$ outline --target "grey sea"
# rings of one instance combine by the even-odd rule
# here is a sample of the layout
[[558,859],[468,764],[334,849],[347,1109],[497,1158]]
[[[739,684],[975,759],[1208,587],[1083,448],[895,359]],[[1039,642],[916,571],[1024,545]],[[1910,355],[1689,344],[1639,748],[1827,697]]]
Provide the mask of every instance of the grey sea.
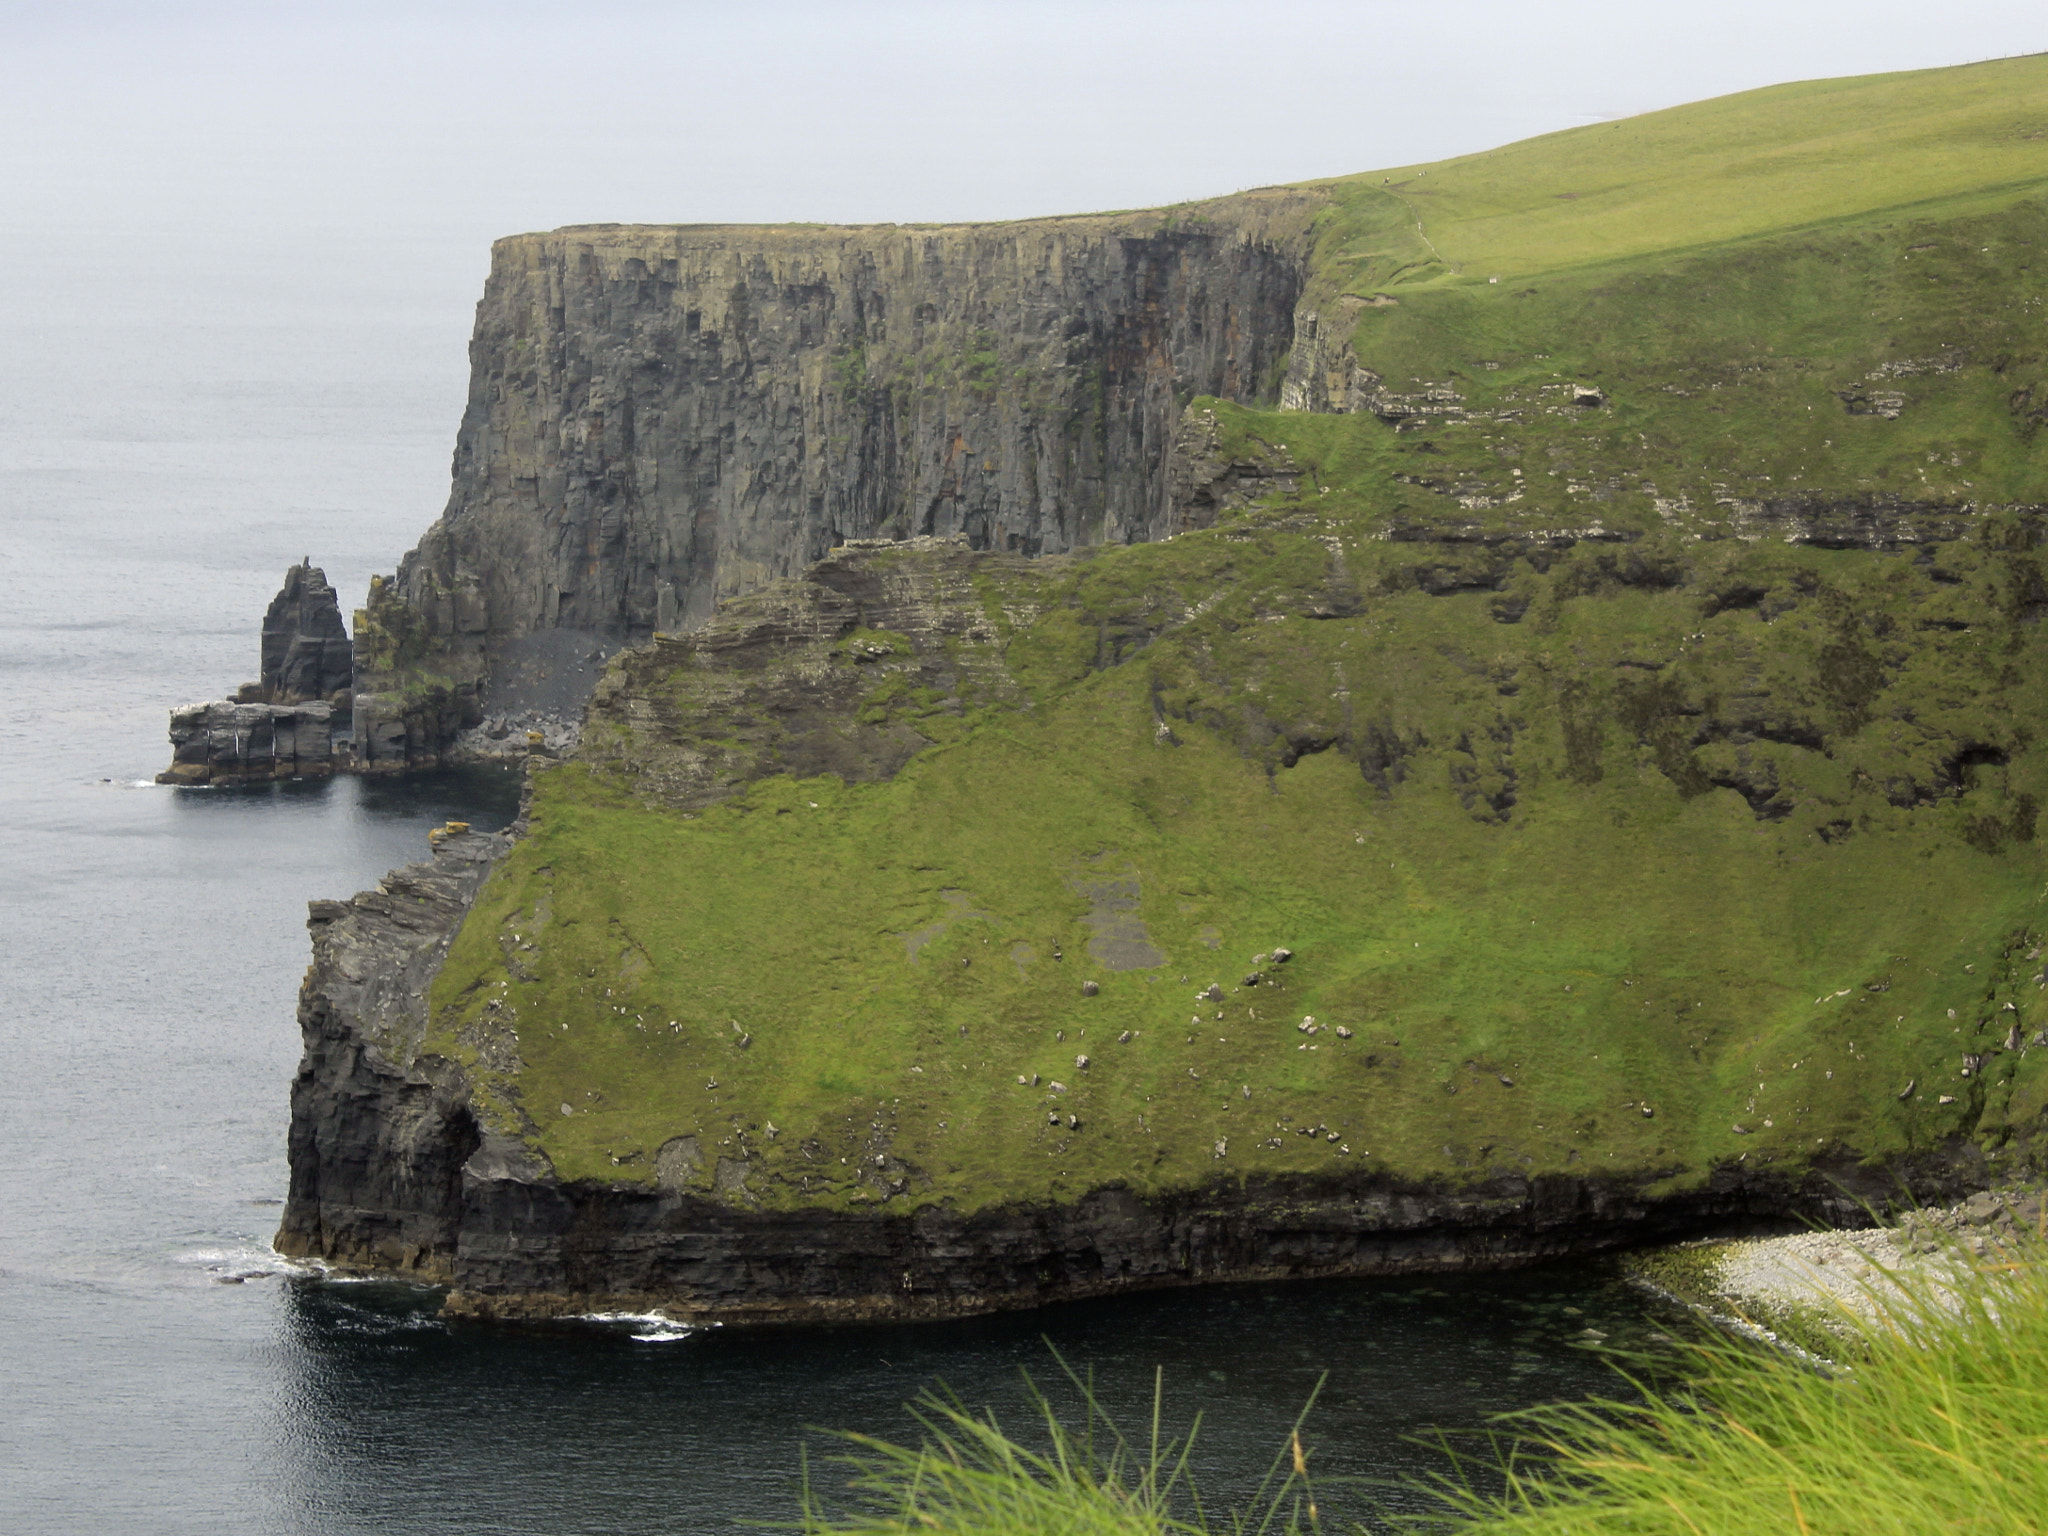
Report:
[[[496,827],[513,814],[517,784],[485,772],[213,792],[156,788],[168,706],[228,691],[255,671],[256,621],[286,566],[310,554],[354,605],[439,511],[464,383],[467,294],[413,292],[403,275],[303,285],[286,265],[256,263],[229,283],[165,266],[155,288],[105,248],[79,245],[8,288],[0,319],[0,1229],[0,1531],[11,1533],[607,1533],[728,1531],[796,1516],[803,1454],[826,1497],[839,1497],[833,1430],[915,1436],[904,1402],[943,1384],[967,1403],[1021,1418],[1020,1371],[1056,1384],[1061,1360],[1093,1376],[1106,1404],[1138,1425],[1160,1372],[1170,1424],[1204,1416],[1193,1464],[1211,1508],[1246,1499],[1320,1381],[1306,1436],[1324,1479],[1400,1479],[1449,1466],[1417,1437],[1476,1429],[1501,1410],[1613,1387],[1590,1342],[1638,1343],[1659,1321],[1606,1271],[1582,1266],[1498,1276],[1217,1288],[1127,1298],[939,1326],[696,1333],[625,1318],[535,1332],[443,1324],[434,1292],[296,1273],[267,1247],[287,1180],[284,1150],[308,899],[346,895],[423,852],[425,829],[452,816]],[[1373,1498],[1413,1508],[1411,1494],[1325,1482],[1324,1514],[1364,1516]]]

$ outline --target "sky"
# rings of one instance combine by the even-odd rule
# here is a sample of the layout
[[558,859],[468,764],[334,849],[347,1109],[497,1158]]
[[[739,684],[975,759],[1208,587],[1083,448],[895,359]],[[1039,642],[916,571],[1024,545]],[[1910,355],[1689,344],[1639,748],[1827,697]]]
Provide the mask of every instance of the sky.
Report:
[[1006,218],[1172,201],[1479,150],[1538,133],[1792,79],[1933,66],[2048,49],[2048,9],[2034,3],[1903,0],[1349,0],[1177,0],[849,0],[749,3],[559,0],[555,3],[190,3],[170,0],[0,0],[0,203],[10,245],[127,224],[140,242],[258,248],[372,233],[390,249],[464,255],[474,277],[494,236],[575,222],[904,221]]

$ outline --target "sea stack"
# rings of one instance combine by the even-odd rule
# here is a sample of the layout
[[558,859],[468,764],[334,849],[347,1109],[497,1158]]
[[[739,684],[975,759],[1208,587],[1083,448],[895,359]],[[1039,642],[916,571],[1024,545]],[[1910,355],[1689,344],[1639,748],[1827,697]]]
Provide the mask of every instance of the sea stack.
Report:
[[345,711],[352,683],[353,648],[333,587],[309,558],[286,572],[284,583],[267,610],[262,628],[260,688],[263,702],[281,705],[326,701]]
[[282,778],[324,777],[335,771],[334,729],[347,723],[351,695],[352,645],[331,584],[309,559],[290,569],[266,614],[262,630],[259,680],[241,685],[235,698],[184,705],[171,712],[169,732],[174,758],[157,782],[178,785],[216,785]]

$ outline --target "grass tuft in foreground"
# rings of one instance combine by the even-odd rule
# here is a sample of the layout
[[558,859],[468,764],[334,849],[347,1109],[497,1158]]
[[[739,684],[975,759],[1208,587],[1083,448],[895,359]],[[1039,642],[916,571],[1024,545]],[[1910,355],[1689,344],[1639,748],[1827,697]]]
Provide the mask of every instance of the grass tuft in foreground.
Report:
[[1060,1362],[1082,1401],[1080,1428],[1072,1428],[1028,1376],[1025,1387],[1042,1432],[1044,1449],[1032,1449],[1006,1433],[992,1414],[976,1415],[951,1396],[927,1394],[910,1408],[927,1437],[916,1449],[855,1433],[846,1437],[857,1449],[846,1458],[861,1511],[842,1519],[826,1514],[806,1484],[804,1536],[894,1536],[935,1531],[995,1536],[1203,1536],[1215,1530],[1246,1536],[1321,1527],[1297,1422],[1253,1500],[1254,1514],[1210,1522],[1189,1471],[1200,1415],[1183,1436],[1166,1438],[1162,1430],[1163,1383],[1156,1379],[1148,1436],[1143,1446],[1133,1445],[1102,1408],[1089,1381]]
[[[1678,1364],[1682,1386],[1658,1389],[1643,1378],[1671,1379],[1671,1360],[1623,1361],[1632,1396],[1518,1412],[1498,1422],[1499,1465],[1466,1461],[1469,1480],[1446,1479],[1435,1490],[1444,1512],[1417,1527],[1503,1536],[1625,1532],[1635,1536],[1745,1536],[1749,1533],[2038,1532],[2048,1527],[2048,1243],[2038,1234],[1973,1270],[1971,1283],[1955,1289],[1953,1273],[1896,1272],[1874,1320],[1858,1319],[1851,1364],[1832,1371],[1744,1339],[1714,1337],[1688,1346]],[[1212,1521],[1188,1496],[1189,1442],[1160,1448],[1156,1428],[1149,1457],[1137,1457],[1090,1400],[1082,1432],[1067,1430],[1040,1399],[1052,1450],[1032,1453],[955,1404],[928,1400],[919,1416],[930,1438],[914,1450],[859,1436],[858,1483],[872,1513],[842,1524],[808,1511],[806,1536],[944,1531],[1029,1536],[1058,1532],[1207,1533],[1320,1529],[1295,1428],[1254,1511]]]
[[1646,1393],[1641,1403],[1606,1401],[1533,1410],[1509,1421],[1541,1455],[1507,1467],[1508,1491],[1492,1498],[1452,1489],[1447,1497],[1473,1528],[1499,1533],[1713,1533],[2038,1532],[2048,1523],[2048,1247],[2037,1234],[1952,1289],[1948,1273],[1902,1269],[1889,1273],[1872,1321],[1848,1315],[1853,1363],[1830,1375],[1778,1351],[1735,1340],[1711,1340],[1689,1348],[1683,1391]]

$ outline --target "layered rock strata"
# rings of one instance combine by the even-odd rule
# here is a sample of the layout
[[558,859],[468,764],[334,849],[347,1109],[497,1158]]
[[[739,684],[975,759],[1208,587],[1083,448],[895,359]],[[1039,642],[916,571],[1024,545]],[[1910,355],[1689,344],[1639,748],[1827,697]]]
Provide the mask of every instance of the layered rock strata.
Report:
[[[1070,1203],[1004,1207],[963,1215],[935,1205],[913,1213],[748,1213],[702,1196],[561,1184],[531,1162],[518,1166],[480,1152],[469,1157],[453,1219],[450,1314],[518,1319],[645,1307],[682,1319],[730,1323],[862,1321],[960,1316],[1117,1292],[1213,1282],[1509,1268],[1724,1225],[1807,1219],[1855,1226],[1863,1215],[1855,1197],[1819,1175],[1802,1183],[1729,1171],[1708,1189],[1660,1198],[1637,1183],[1590,1178],[1506,1179],[1455,1193],[1362,1174],[1320,1182],[1226,1182],[1166,1199],[1103,1188]],[[1960,1167],[1945,1178],[1930,1169],[1927,1188],[1970,1188],[1973,1175]],[[1892,1193],[1869,1180],[1869,1195]]]
[[1029,555],[1161,537],[1178,526],[1168,461],[1184,403],[1197,394],[1252,401],[1276,392],[1319,194],[1277,188],[1182,210],[983,226],[819,228],[589,226],[498,241],[472,344],[473,373],[447,510],[388,583],[375,586],[357,629],[365,763],[403,765],[437,760],[453,736],[495,714],[525,638],[560,630],[599,650],[700,624],[721,600],[799,572],[844,540],[964,535],[973,546]]
[[685,637],[665,637],[621,656],[596,689],[584,733],[582,759],[616,773],[648,802],[686,811],[714,802],[751,781],[779,772],[806,778],[828,772],[851,784],[889,778],[974,707],[1021,705],[1022,697],[1001,658],[1000,639],[1035,616],[1038,582],[1048,563],[971,548],[964,535],[950,538],[849,542],[803,575],[732,602],[704,627]]
[[285,705],[231,701],[213,701],[186,705],[171,711],[169,735],[173,751],[172,765],[157,777],[159,783],[182,785],[222,785],[287,778],[324,777],[335,772],[339,762],[333,731],[334,708],[326,702]]

